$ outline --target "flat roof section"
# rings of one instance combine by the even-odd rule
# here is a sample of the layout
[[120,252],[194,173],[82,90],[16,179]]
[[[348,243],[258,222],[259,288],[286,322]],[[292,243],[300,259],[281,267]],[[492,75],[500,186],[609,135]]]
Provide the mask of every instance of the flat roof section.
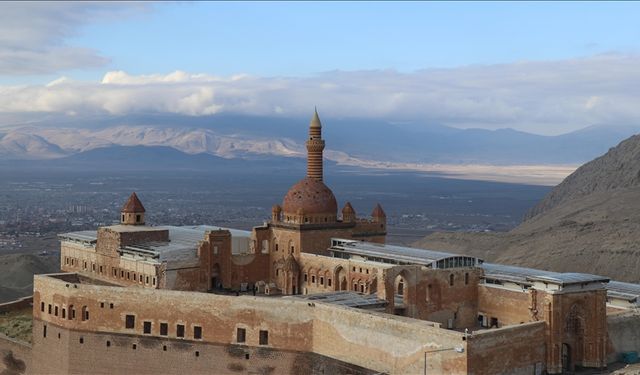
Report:
[[599,282],[605,283],[609,282],[609,278],[596,275],[580,273],[563,273],[513,266],[489,263],[484,263],[480,266],[485,270],[485,278],[490,278],[526,284],[530,284],[537,281],[556,284],[561,286],[565,286],[575,284]]
[[399,264],[410,264],[430,266],[434,268],[446,268],[470,266],[475,266],[483,262],[481,259],[473,257],[445,252],[400,246],[334,238],[332,241],[332,246],[328,249],[333,252],[335,257],[338,254],[351,254],[361,256],[371,260],[380,259],[396,261]]

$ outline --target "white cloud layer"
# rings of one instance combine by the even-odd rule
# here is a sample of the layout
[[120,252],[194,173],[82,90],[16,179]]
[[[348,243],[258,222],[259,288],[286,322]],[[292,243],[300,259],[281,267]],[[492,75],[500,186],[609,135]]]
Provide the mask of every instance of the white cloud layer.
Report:
[[556,134],[596,124],[640,125],[640,56],[611,54],[578,59],[547,62],[522,62],[510,64],[464,67],[449,69],[431,69],[410,73],[401,73],[389,70],[382,71],[328,72],[307,78],[285,77],[257,77],[244,75],[225,77],[177,71],[166,75],[161,74],[133,76],[121,71],[107,72],[100,82],[74,81],[62,78],[42,86],[0,86],[0,113],[20,114],[38,112],[82,115],[124,115],[154,112],[199,116],[226,112],[257,115],[292,116],[308,116],[310,109],[317,105],[324,117],[384,118],[393,121],[414,121],[460,127],[500,128],[507,127],[539,133]]
[[113,18],[122,17],[133,11],[147,8],[147,4],[133,3],[112,4],[93,2],[27,2],[16,1],[0,3],[0,75],[16,75],[49,74],[68,69],[103,66],[110,61],[93,49],[67,45],[65,41],[76,33],[80,27],[88,23]]

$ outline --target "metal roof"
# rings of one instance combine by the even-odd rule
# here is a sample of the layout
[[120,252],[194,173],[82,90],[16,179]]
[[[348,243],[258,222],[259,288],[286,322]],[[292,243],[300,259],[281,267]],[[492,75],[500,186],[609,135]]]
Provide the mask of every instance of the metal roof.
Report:
[[606,287],[608,291],[607,293],[609,297],[624,299],[630,302],[638,302],[638,298],[640,297],[640,284],[635,284],[616,281],[610,281]]
[[536,281],[546,282],[561,285],[561,286],[574,284],[594,282],[608,282],[610,278],[596,275],[580,273],[561,273],[521,267],[489,263],[484,263],[480,266],[485,270],[485,277],[527,284]]
[[94,243],[97,239],[97,231],[86,230],[88,231],[80,231],[61,234],[58,235],[58,238],[62,240],[69,240],[73,241],[82,242]]
[[370,258],[376,258],[391,259],[403,263],[425,265],[429,265],[440,260],[455,257],[464,257],[476,259],[478,264],[483,261],[474,257],[455,254],[446,252],[407,247],[350,240],[333,239],[333,244],[330,249],[332,251],[358,255]]

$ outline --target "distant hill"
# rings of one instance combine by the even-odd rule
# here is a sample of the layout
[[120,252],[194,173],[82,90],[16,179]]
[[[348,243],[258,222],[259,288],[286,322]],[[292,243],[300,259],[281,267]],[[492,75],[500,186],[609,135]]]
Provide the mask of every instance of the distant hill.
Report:
[[41,256],[33,254],[4,254],[0,256],[0,303],[12,300],[33,294],[33,274],[40,274],[58,272],[60,269],[59,256]]
[[[302,157],[305,151],[304,143],[309,119],[245,116],[225,114],[196,117],[163,114],[109,118],[90,123],[76,122],[69,118],[57,119],[53,116],[46,121],[32,125],[2,129],[4,134],[0,134],[0,155],[6,159],[49,159],[110,146],[166,146],[191,154],[204,153],[226,158],[244,158],[256,156]],[[491,130],[477,129],[459,129],[433,124],[414,122],[395,123],[390,121],[352,118],[322,118],[324,135],[329,150],[357,158],[380,161],[455,164],[581,164],[603,153],[612,145],[639,131],[639,127],[620,125],[592,126],[570,133],[557,136],[544,136],[508,129]]]
[[296,170],[303,171],[306,165],[305,159],[265,155],[256,155],[249,159],[228,159],[204,153],[194,154],[188,154],[170,147],[160,146],[122,146],[112,145],[82,152],[61,158],[45,160],[20,160],[0,161],[0,169],[7,171],[14,169],[33,169],[91,171],[98,169],[105,171],[208,171],[218,172],[225,175],[233,174],[272,173],[279,171],[285,171],[289,173]]
[[508,233],[434,233],[415,243],[416,247],[446,250],[472,254],[488,261],[567,272],[582,272],[598,274],[629,282],[640,282],[640,136],[633,136],[610,150],[604,155],[582,166],[555,188],[527,214],[527,220]]

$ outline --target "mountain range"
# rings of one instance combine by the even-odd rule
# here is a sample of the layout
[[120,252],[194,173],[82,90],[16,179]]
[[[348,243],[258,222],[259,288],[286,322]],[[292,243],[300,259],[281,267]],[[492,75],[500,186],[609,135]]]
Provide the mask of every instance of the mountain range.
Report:
[[[43,122],[5,126],[0,134],[0,157],[6,160],[36,160],[60,158],[96,149],[117,146],[158,146],[169,147],[188,154],[208,154],[224,158],[303,157],[308,120],[300,119],[221,115],[194,117],[174,115],[149,115],[143,116],[102,119],[95,121],[51,118]],[[328,119],[323,121],[323,136],[327,141],[328,149],[325,154],[328,159],[338,162],[352,159],[386,162],[415,163],[510,165],[563,164],[567,165],[580,164],[606,151],[608,147],[637,132],[640,128],[631,126],[592,126],[571,133],[555,136],[542,136],[509,129],[492,130],[476,129],[460,129],[437,125],[410,123],[396,123],[379,120],[349,119]]]

